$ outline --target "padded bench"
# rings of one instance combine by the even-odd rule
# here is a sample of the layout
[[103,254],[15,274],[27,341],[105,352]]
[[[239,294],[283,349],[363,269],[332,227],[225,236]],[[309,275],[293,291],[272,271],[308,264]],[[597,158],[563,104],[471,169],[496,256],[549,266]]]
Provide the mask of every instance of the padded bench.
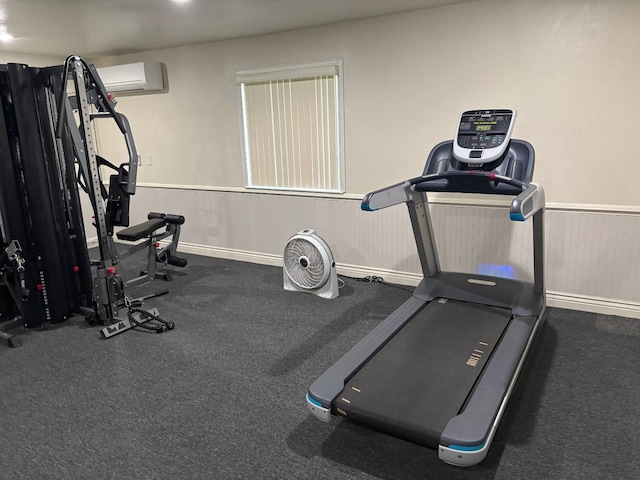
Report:
[[[181,215],[151,212],[147,216],[148,220],[140,224],[128,227],[116,232],[116,237],[120,240],[132,242],[146,241],[134,244],[118,256],[122,259],[147,248],[147,269],[140,272],[140,276],[125,282],[125,287],[156,279],[171,280],[170,271],[163,269],[167,264],[172,266],[183,267],[187,266],[187,258],[178,256],[177,251],[181,227],[185,222],[185,217]],[[171,236],[170,241],[161,247],[160,241]]]
[[166,226],[166,221],[161,218],[153,218],[143,223],[126,228],[116,232],[117,239],[133,242],[146,238],[158,229]]

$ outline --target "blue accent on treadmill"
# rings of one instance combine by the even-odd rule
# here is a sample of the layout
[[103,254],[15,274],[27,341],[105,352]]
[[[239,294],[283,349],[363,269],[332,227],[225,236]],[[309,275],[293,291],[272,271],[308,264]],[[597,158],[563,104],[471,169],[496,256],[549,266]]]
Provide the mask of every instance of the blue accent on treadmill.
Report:
[[314,399],[307,393],[307,400],[311,403],[319,407],[324,408],[322,404],[318,401]]
[[361,209],[365,211],[373,211],[377,210],[375,209],[370,208],[368,204],[367,205],[363,204],[361,204]]
[[523,215],[519,213],[510,212],[510,219],[513,221],[524,221],[526,220],[524,216],[525,215]]
[[486,444],[486,440],[483,444],[475,446],[465,446],[457,445],[453,444],[448,446],[448,448],[457,450],[462,451],[466,451],[470,452],[477,451],[481,450]]
[[511,265],[489,264],[479,264],[477,268],[477,273],[479,274],[492,276],[512,279],[516,278],[515,268]]

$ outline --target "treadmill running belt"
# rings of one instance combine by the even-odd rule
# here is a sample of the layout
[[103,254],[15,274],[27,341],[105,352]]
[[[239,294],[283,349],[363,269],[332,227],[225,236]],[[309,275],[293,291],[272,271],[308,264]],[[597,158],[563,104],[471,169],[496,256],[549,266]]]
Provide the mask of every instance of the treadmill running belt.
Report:
[[510,310],[501,308],[449,300],[436,299],[427,305],[412,319],[346,383],[344,390],[337,396],[333,406],[334,413],[377,430],[432,448],[438,448],[441,433],[451,418],[458,414],[511,318]]

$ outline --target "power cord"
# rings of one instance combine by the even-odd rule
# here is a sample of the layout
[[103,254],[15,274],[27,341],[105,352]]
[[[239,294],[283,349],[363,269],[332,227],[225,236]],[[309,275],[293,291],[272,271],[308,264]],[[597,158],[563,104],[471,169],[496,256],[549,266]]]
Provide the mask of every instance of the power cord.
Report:
[[[412,289],[407,288],[397,285],[388,283],[384,281],[383,277],[372,275],[374,276],[358,277],[354,277],[343,275],[340,276],[361,282],[370,283],[379,283],[385,286],[390,287],[397,288],[408,292],[413,293]],[[342,288],[345,284],[344,280],[338,278],[339,281],[342,281],[342,285],[339,285],[339,288]]]

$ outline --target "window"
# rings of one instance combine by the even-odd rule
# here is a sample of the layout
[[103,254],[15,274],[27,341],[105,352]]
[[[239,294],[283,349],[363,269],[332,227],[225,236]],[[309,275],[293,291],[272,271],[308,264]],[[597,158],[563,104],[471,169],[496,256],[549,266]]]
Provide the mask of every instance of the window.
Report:
[[239,72],[236,77],[240,92],[245,170],[245,187],[258,188],[339,193],[344,191],[343,185],[341,89],[341,61]]

